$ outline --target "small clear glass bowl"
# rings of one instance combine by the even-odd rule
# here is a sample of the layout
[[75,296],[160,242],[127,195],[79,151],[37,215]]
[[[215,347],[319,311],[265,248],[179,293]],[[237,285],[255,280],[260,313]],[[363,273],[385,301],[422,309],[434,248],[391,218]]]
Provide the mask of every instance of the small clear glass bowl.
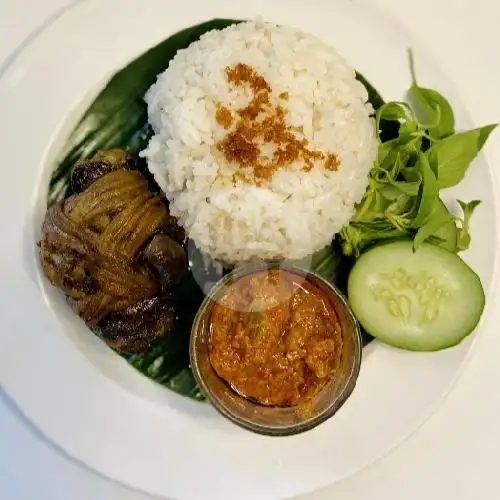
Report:
[[[190,341],[190,355],[191,367],[198,385],[207,398],[219,412],[233,422],[249,430],[264,435],[281,436],[297,434],[311,429],[333,416],[346,401],[354,389],[360,368],[362,352],[362,341],[360,327],[344,296],[336,286],[315,273],[293,265],[286,265],[282,263],[258,263],[239,266],[219,281],[207,296],[198,311],[193,324]],[[329,299],[337,314],[341,329],[343,341],[343,347],[340,366],[335,374],[307,405],[306,412],[301,406],[287,407],[279,407],[265,406],[240,395],[231,388],[229,384],[219,377],[212,367],[209,357],[210,333],[209,321],[213,306],[222,295],[230,284],[249,274],[270,269],[279,269],[287,271],[308,280],[322,291]]]

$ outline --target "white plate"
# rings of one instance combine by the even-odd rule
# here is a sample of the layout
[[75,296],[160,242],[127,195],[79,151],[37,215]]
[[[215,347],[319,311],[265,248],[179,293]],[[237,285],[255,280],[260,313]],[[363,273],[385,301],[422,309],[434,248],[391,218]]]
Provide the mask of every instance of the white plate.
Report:
[[[258,14],[271,21],[299,26],[331,43],[389,99],[400,99],[409,83],[406,56],[407,45],[414,48],[421,82],[440,89],[453,101],[460,128],[472,126],[454,88],[435,62],[381,12],[347,3],[323,1],[258,1],[237,3],[190,1],[180,3],[154,0],[141,4],[133,0],[109,1],[87,0],[68,11],[19,56],[0,79],[2,161],[9,169],[1,188],[1,225],[7,244],[1,265],[2,278],[10,284],[0,295],[3,317],[0,380],[25,414],[43,433],[77,459],[112,478],[145,491],[174,498],[269,499],[288,497],[329,485],[365,467],[401,442],[434,410],[460,370],[473,342],[471,338],[455,349],[433,354],[412,354],[373,343],[366,354],[356,392],[337,416],[312,432],[284,439],[258,437],[229,424],[208,407],[182,398],[154,384],[138,374],[88,332],[71,315],[60,296],[40,281],[34,245],[39,225],[51,159],[84,104],[110,74],[138,54],[179,29],[212,17],[253,17]],[[496,234],[492,234],[496,210],[490,173],[482,158],[476,162],[461,187],[449,195],[484,200],[473,221],[473,246],[466,256],[489,291],[494,280]]]

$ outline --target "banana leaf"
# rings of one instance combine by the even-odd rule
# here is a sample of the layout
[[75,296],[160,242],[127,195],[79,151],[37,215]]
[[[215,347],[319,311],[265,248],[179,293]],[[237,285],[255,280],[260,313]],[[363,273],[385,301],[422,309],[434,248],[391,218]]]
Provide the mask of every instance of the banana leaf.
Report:
[[166,69],[170,61],[180,49],[187,47],[205,33],[214,29],[221,29],[240,21],[227,19],[215,19],[185,29],[173,35],[137,58],[114,75],[89,107],[71,134],[60,156],[50,182],[48,204],[63,199],[71,194],[69,179],[72,167],[80,159],[92,156],[100,149],[113,147],[126,149],[133,153],[137,153],[145,147],[151,135],[151,131],[147,119],[147,110],[143,98],[148,88],[155,82],[157,75]]
[[[147,118],[147,110],[143,97],[149,87],[155,82],[157,75],[165,70],[177,51],[187,47],[205,33],[213,29],[221,29],[241,21],[228,19],[214,19],[185,29],[171,36],[135,59],[112,77],[87,110],[71,133],[57,160],[55,169],[51,177],[47,202],[48,206],[72,194],[70,178],[73,166],[79,160],[93,156],[98,150],[108,148],[123,148],[135,154],[144,149],[152,134]],[[205,296],[190,271],[173,292],[177,305],[177,317],[171,332],[154,342],[146,353],[139,356],[124,356],[127,361],[145,375],[180,394],[199,400],[205,399],[197,386],[189,366],[189,340],[191,327],[195,314]],[[345,288],[345,279],[352,263],[344,259],[337,248],[333,247],[322,251],[313,257],[313,268],[329,279],[338,280],[340,286]],[[367,89],[370,101],[376,111],[384,102],[379,93],[361,74],[357,73],[357,78]],[[148,176],[147,169],[143,163],[142,170]],[[365,342],[370,342],[370,338],[366,337]]]

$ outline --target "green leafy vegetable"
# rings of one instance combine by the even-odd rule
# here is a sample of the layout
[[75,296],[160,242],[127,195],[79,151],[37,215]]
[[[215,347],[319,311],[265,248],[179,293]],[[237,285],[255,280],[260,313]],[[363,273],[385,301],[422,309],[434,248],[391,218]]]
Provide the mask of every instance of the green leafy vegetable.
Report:
[[429,218],[428,224],[431,223],[435,219],[443,223],[438,226],[428,238],[428,241],[438,246],[440,246],[452,252],[457,252],[458,229],[456,223],[456,219],[440,198],[439,201],[435,204],[433,212]]
[[418,162],[414,168],[417,168],[421,176],[422,181],[416,205],[417,207],[416,214],[410,225],[413,229],[417,229],[424,225],[428,220],[439,198],[439,193],[436,178],[429,165],[429,163],[425,155],[422,152]]
[[461,227],[458,233],[458,240],[457,245],[460,252],[469,248],[471,241],[469,230],[470,220],[473,213],[476,208],[480,205],[481,201],[477,200],[474,200],[468,203],[466,203],[460,200],[457,200],[462,209],[463,213],[463,218],[461,221]]
[[[446,212],[437,214],[433,214],[433,216],[428,218],[428,221],[419,228],[415,236],[413,244],[415,251],[427,240],[433,237],[436,238],[438,246],[450,246],[448,240],[444,239],[439,236],[440,232],[451,223],[456,230],[456,228],[453,218]],[[456,243],[451,247],[456,248]],[[455,232],[455,242],[456,240],[456,231]]]
[[409,92],[416,104],[416,108],[421,117],[421,121],[427,124],[426,128],[428,128],[430,136],[439,139],[453,134],[455,130],[455,123],[454,114],[451,106],[444,96],[435,90],[426,88],[420,87],[417,82],[412,51],[410,48],[409,53],[410,70],[412,82]]
[[464,216],[462,221],[456,219],[440,199],[439,190],[458,184],[464,177],[470,164],[481,149],[496,125],[490,125],[470,131],[455,133],[455,121],[453,111],[445,97],[435,90],[419,86],[416,80],[413,57],[410,50],[409,54],[412,83],[409,93],[415,102],[415,109],[409,103],[396,101],[383,104],[378,108],[376,115],[376,126],[378,143],[378,155],[370,174],[368,188],[350,224],[341,231],[341,250],[347,255],[357,257],[365,250],[380,242],[397,237],[413,237],[415,249],[427,241],[453,252],[462,251],[470,245],[469,222],[476,202],[463,206]]
[[393,101],[384,104],[377,110],[376,119],[377,127],[380,127],[380,121],[381,119],[397,121],[401,124],[410,120],[414,121],[415,117],[413,111],[409,105],[404,102]]
[[426,153],[430,163],[437,172],[437,177],[438,185],[440,189],[454,186],[460,182],[464,177],[471,162],[475,158],[496,125],[490,125],[480,128],[455,134],[444,139],[434,143]]

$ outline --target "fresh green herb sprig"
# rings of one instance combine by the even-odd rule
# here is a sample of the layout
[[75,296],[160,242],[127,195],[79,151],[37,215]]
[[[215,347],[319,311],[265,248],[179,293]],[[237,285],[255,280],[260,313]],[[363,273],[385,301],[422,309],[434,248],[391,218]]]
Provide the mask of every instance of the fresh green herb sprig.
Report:
[[[341,241],[344,254],[356,257],[367,247],[383,241],[401,237],[412,237],[416,248],[427,240],[455,252],[467,249],[470,244],[469,225],[471,215],[480,202],[476,200],[469,203],[459,202],[463,212],[463,219],[456,218],[440,199],[439,190],[457,185],[464,177],[470,164],[482,148],[497,124],[486,126],[464,132],[455,133],[455,120],[453,110],[446,98],[435,90],[419,86],[416,79],[412,54],[409,50],[410,67],[412,82],[409,92],[413,106],[406,102],[389,102],[382,105],[376,110],[376,126],[378,145],[377,159],[370,173],[368,188],[351,223],[341,231]],[[388,137],[385,132],[388,128],[392,134]]]

